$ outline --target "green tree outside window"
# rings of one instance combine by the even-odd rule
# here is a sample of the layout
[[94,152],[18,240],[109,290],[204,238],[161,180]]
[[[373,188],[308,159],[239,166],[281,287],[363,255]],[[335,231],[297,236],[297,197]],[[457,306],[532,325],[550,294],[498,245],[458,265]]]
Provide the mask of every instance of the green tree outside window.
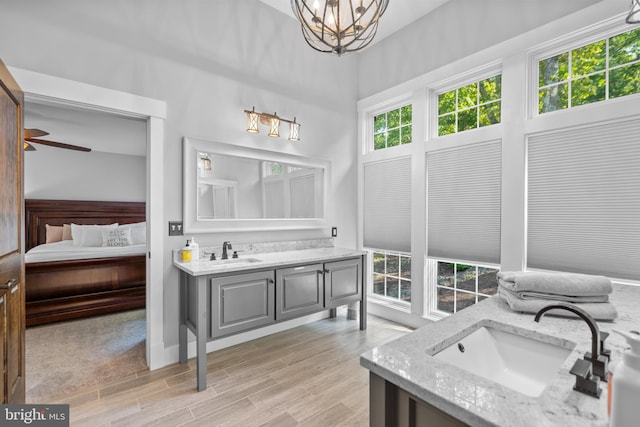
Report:
[[538,66],[539,73],[538,110],[540,114],[634,94],[640,93],[640,29],[636,29],[571,50],[567,52],[539,61]]
[[374,116],[374,136],[373,134],[374,150],[411,143],[412,139],[412,105],[407,105],[402,107]]
[[446,135],[500,123],[501,119],[501,75],[496,75],[438,95],[438,136]]

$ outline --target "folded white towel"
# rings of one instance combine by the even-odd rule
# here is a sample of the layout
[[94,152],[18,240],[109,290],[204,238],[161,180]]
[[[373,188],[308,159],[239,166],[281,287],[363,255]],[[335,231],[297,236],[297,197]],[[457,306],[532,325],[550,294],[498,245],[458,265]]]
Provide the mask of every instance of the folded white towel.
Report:
[[612,285],[610,280],[603,276],[598,276],[568,273],[528,272],[501,271],[497,273],[498,280],[501,280],[504,287],[514,292],[531,291],[549,294],[576,296],[598,296],[607,295],[612,292]]
[[531,291],[511,291],[512,283],[503,281],[504,280],[499,279],[499,286],[507,292],[511,293],[517,298],[526,300],[529,299],[538,299],[554,301],[562,301],[576,303],[600,303],[609,301],[609,295],[580,296],[553,294]]
[[[553,301],[538,299],[533,299],[525,300],[517,298],[513,293],[507,291],[502,287],[498,287],[498,293],[501,299],[507,303],[511,310],[518,312],[529,313],[536,313],[544,307],[553,304]],[[609,302],[604,303],[576,303],[575,305],[583,309],[591,315],[595,320],[605,320],[610,321],[616,319],[618,314],[616,308]],[[551,310],[546,314],[563,317],[577,317],[576,315],[566,310]]]

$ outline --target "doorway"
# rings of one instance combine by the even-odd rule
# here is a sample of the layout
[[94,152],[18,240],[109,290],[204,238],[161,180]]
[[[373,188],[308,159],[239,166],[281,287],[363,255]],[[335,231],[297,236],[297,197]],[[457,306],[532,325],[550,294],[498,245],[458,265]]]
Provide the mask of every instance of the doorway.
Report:
[[9,67],[10,71],[24,92],[26,102],[86,110],[107,112],[112,114],[144,120],[146,124],[146,208],[147,230],[146,295],[146,364],[152,370],[164,366],[163,289],[163,239],[164,235],[163,200],[163,167],[164,121],[166,117],[166,102],[118,91],[20,69]]

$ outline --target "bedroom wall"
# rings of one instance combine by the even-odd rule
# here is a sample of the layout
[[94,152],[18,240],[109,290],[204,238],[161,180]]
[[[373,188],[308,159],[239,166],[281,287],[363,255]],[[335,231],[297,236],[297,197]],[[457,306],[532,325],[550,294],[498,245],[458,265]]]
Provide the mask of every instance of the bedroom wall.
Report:
[[[357,95],[356,56],[339,58],[315,52],[307,46],[294,20],[256,0],[192,0],[185,2],[158,0],[95,2],[76,0],[15,2],[0,0],[0,40],[12,42],[0,44],[0,57],[7,65],[162,100],[167,102],[164,153],[164,208],[161,214],[165,221],[182,219],[182,136],[190,136],[289,153],[327,158],[332,161],[333,224],[339,229],[336,245],[350,247],[356,246],[356,101]],[[178,307],[177,270],[172,266],[171,251],[184,246],[184,237],[164,237],[164,283],[149,286],[164,286],[164,339],[166,348],[177,344]],[[301,141],[293,144],[284,137],[277,139],[268,138],[264,127],[259,135],[247,135],[245,110],[255,106],[258,111],[276,112],[286,118],[296,117],[301,126]],[[219,245],[226,240],[243,243],[328,237],[331,231],[327,230],[197,235],[200,246]],[[24,22],[29,22],[29,31],[25,31]]]
[[36,151],[25,152],[25,199],[92,200],[136,202],[146,201],[146,161],[144,157],[99,152],[95,151],[88,153],[36,145]]

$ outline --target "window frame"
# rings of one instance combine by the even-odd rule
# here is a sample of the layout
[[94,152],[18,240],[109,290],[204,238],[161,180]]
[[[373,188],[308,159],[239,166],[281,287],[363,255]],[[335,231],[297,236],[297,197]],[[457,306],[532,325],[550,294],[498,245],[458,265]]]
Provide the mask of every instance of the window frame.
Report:
[[[432,296],[428,302],[428,315],[435,318],[442,318],[447,317],[458,312],[456,309],[457,299],[454,299],[454,312],[450,313],[438,309],[438,288],[440,287],[437,282],[437,278],[438,262],[452,263],[456,265],[459,264],[471,265],[476,268],[475,285],[475,291],[459,290],[461,292],[475,295],[475,301],[473,305],[479,303],[478,299],[480,296],[491,297],[498,294],[489,295],[478,292],[478,281],[477,268],[487,268],[501,271],[501,264],[481,263],[455,259],[449,259],[425,257],[426,286],[429,288],[429,292]],[[458,290],[455,285],[451,289],[455,294]]]
[[[630,97],[639,96],[639,93],[613,98],[609,98],[608,90],[609,86],[609,74],[610,70],[608,50],[609,46],[609,38],[637,29],[638,27],[629,28],[629,25],[617,17],[613,17],[543,44],[539,45],[527,51],[528,76],[526,85],[527,89],[527,119],[531,120],[543,117],[554,116],[569,111],[574,111],[578,108],[582,110]],[[539,95],[539,61],[565,53],[569,53],[574,50],[603,40],[606,42],[607,52],[605,73],[606,77],[606,87],[604,100],[541,113],[538,111]],[[572,79],[567,79],[568,84],[571,84]],[[616,66],[615,69],[626,65]]]
[[[504,82],[502,79],[503,72],[502,59],[496,61],[490,62],[482,66],[469,71],[465,73],[458,74],[452,78],[429,85],[429,117],[428,121],[429,131],[429,139],[428,143],[444,138],[450,138],[455,135],[465,134],[477,132],[481,129],[492,128],[502,125],[502,108],[503,104],[502,89]],[[478,83],[483,80],[496,76],[501,75],[501,95],[499,99],[501,104],[501,122],[487,126],[478,127],[460,132],[457,131],[451,134],[441,135],[438,134],[439,119],[438,108],[438,98],[441,94],[458,89],[473,83]],[[495,100],[490,102],[497,102]]]
[[[411,96],[402,96],[384,103],[374,109],[367,111],[366,116],[365,145],[363,154],[386,152],[402,147],[410,146],[416,142],[414,127],[416,120],[415,109],[413,104],[413,100]],[[397,109],[400,109],[411,104],[412,110],[412,116],[411,121],[412,135],[411,142],[403,144],[401,143],[396,146],[389,147],[387,146],[383,149],[375,149],[375,137],[374,133],[375,129],[374,121],[375,117]]]
[[399,259],[399,275],[390,277],[397,277],[399,281],[398,284],[398,296],[397,298],[386,296],[386,286],[385,289],[385,296],[373,292],[374,282],[374,274],[376,274],[374,270],[374,253],[381,253],[385,255],[385,278],[391,275],[386,273],[386,268],[387,256],[391,255],[394,256],[409,258],[411,263],[413,261],[413,257],[411,253],[402,252],[366,247],[364,249],[368,253],[368,269],[369,273],[367,279],[367,291],[368,297],[377,300],[396,305],[406,310],[411,308],[412,301],[406,301],[402,300],[401,295],[400,280],[405,280],[410,282],[409,290],[413,282],[413,278],[404,278],[400,276],[401,271],[400,266],[401,264]]

